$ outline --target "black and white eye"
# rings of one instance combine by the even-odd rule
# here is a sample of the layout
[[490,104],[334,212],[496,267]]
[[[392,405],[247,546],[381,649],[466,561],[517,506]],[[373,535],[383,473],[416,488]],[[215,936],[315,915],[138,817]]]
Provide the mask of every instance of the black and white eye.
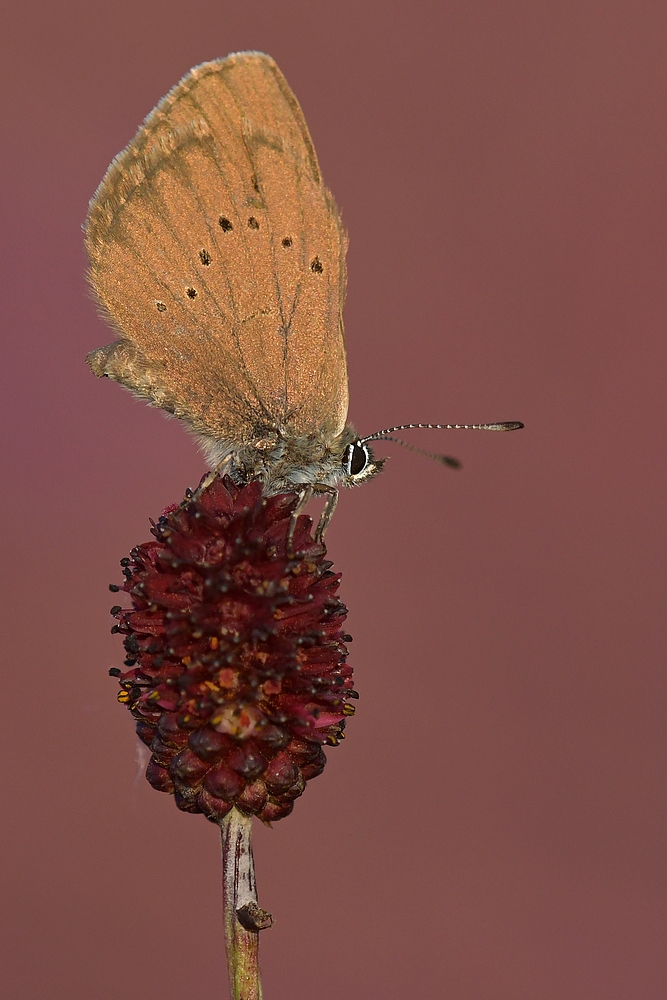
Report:
[[363,472],[368,464],[370,458],[368,450],[365,445],[358,442],[355,442],[346,449],[343,465],[346,473],[351,476],[357,476]]

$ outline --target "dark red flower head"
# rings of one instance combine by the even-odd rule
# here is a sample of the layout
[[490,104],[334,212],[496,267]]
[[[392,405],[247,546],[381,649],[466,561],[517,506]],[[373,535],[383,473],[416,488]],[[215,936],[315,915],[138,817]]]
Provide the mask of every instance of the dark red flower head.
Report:
[[227,477],[214,481],[162,516],[152,530],[155,540],[139,545],[122,563],[126,580],[122,588],[132,599],[131,609],[112,608],[118,623],[112,630],[123,634],[129,670],[120,674],[119,701],[126,703],[137,722],[137,733],[153,752],[145,775],[154,788],[174,794],[178,808],[218,821],[234,806],[267,822],[287,816],[309,779],[321,773],[327,760],[321,744],[338,745],[347,716],[354,714],[352,670],[346,663],[345,607],[336,596],[341,575],[332,573],[323,544],[313,541],[310,517],[298,516],[292,546],[287,543],[292,514],[299,498],[294,492],[265,498],[257,481],[240,489]]

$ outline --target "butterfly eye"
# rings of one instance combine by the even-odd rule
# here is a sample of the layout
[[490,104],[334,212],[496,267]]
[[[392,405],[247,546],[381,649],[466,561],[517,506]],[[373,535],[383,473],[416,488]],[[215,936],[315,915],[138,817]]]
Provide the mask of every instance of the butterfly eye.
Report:
[[344,468],[348,475],[352,476],[356,476],[364,471],[369,461],[369,454],[366,446],[355,442],[347,447],[344,462]]

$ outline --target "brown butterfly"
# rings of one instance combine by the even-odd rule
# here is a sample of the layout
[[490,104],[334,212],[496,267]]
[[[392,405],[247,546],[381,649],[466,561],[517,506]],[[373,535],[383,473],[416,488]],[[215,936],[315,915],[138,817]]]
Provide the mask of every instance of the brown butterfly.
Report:
[[[347,238],[334,200],[322,181],[317,158],[301,109],[275,62],[265,54],[246,51],[193,68],[152,111],[129,146],[115,158],[90,204],[85,230],[92,288],[120,339],[87,355],[92,372],[118,381],[138,396],[182,419],[199,441],[212,467],[229,473],[238,482],[261,478],[268,493],[300,488],[304,503],[314,491],[330,494],[319,530],[321,535],[335,505],[338,485],[356,485],[380,472],[384,460],[375,458],[368,443],[409,427],[509,430],[523,426],[518,422],[477,425],[404,424],[361,438],[347,421],[348,393],[342,310],[345,291]],[[433,456],[450,465],[458,464],[445,456]]]

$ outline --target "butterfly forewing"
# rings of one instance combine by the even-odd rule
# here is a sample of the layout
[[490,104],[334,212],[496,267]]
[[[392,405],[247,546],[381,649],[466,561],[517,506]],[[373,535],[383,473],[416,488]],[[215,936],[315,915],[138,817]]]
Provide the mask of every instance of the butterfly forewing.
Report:
[[297,435],[321,430],[332,436],[342,431],[347,411],[347,383],[341,314],[345,282],[345,237],[334,203],[322,183],[313,147],[299,106],[273,61],[262,54],[244,53],[197,67],[160,102],[128,148],[114,161],[91,204],[86,228],[93,288],[121,335],[120,342],[93,354],[91,365],[188,421],[196,432],[240,442],[275,427]]

